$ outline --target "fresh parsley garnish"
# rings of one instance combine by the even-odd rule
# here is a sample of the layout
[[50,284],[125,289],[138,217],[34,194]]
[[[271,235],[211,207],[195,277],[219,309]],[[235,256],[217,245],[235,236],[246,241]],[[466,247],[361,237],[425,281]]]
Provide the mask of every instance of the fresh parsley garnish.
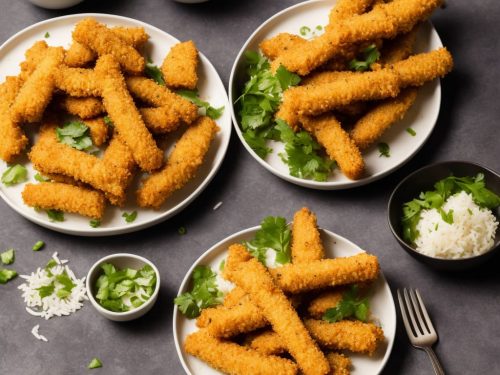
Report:
[[149,60],[148,60],[145,66],[145,75],[152,79],[158,84],[164,86],[165,86],[165,83],[161,70]]
[[304,131],[294,132],[287,123],[281,120],[277,120],[275,128],[280,132],[280,137],[285,146],[285,153],[279,154],[284,163],[288,164],[290,175],[296,177],[306,179],[311,178],[316,181],[326,181],[335,163],[327,157],[321,157],[318,153],[322,148],[311,136],[308,132]]
[[371,65],[377,61],[380,57],[380,53],[377,48],[376,44],[371,44],[361,52],[361,60],[354,59],[349,62],[349,69],[356,71],[365,71],[371,69]]
[[80,121],[70,121],[65,124],[61,127],[56,128],[56,134],[57,138],[60,143],[66,144],[78,150],[89,151],[93,151],[94,148],[89,129],[87,125]]
[[140,306],[150,298],[154,292],[157,280],[156,274],[153,268],[147,264],[138,270],[127,268],[117,270],[113,264],[109,263],[105,263],[100,266],[104,272],[97,280],[95,286],[96,292],[95,296],[101,306],[109,310],[116,312],[123,312]]
[[12,269],[0,268],[0,284],[5,284],[9,281],[17,276],[17,272],[16,271]]
[[36,173],[34,177],[35,180],[39,182],[46,182],[50,181],[50,179],[45,177],[38,173]]
[[11,248],[5,251],[0,254],[0,258],[1,262],[5,265],[8,265],[13,263],[15,259],[15,250]]
[[124,220],[128,223],[131,223],[135,221],[137,217],[137,211],[134,211],[130,213],[124,212],[122,215],[122,217],[126,219]]
[[37,289],[39,293],[40,298],[44,298],[51,295],[55,292],[57,297],[61,299],[68,297],[75,286],[76,286],[66,272],[66,271],[60,274],[54,276],[50,271],[49,263],[45,269],[50,277],[53,277],[53,280],[47,285],[42,286]]
[[23,182],[27,180],[27,169],[23,166],[19,164],[10,166],[6,169],[2,175],[1,180],[3,184],[7,186],[11,186]]
[[178,90],[177,94],[193,103],[198,106],[201,115],[205,115],[215,120],[219,118],[223,114],[224,106],[217,108],[213,107],[207,102],[200,99],[199,95],[197,90]]
[[192,319],[198,317],[203,309],[215,306],[222,302],[223,293],[218,290],[216,279],[216,273],[209,267],[201,265],[202,266],[196,266],[193,271],[192,278],[193,287],[191,291],[183,293],[174,299],[174,303],[178,306],[179,309],[187,318]]
[[388,144],[383,142],[382,142],[378,144],[379,156],[380,157],[384,156],[385,157],[390,157],[390,148]]
[[188,232],[187,231],[186,227],[182,226],[180,227],[179,227],[177,231],[179,235],[184,235]]
[[50,33],[48,32],[47,31],[44,35],[44,38],[49,38],[50,37]]
[[89,225],[93,228],[97,228],[101,225],[101,221],[97,219],[93,219],[89,221]]
[[45,244],[42,240],[38,241],[33,245],[32,250],[34,251],[38,251],[44,247],[45,245]]
[[416,136],[416,134],[417,134],[415,130],[410,127],[405,130],[412,136]]
[[270,63],[265,57],[254,51],[246,51],[245,54],[248,66],[247,71],[249,78],[244,87],[242,94],[235,102],[238,106],[238,113],[241,123],[243,136],[248,145],[263,159],[273,150],[267,146],[267,140],[279,140],[279,134],[275,128],[274,114],[277,110],[281,102],[283,91],[292,86],[297,85],[300,81],[300,77],[297,75],[288,71],[282,65],[278,68],[275,74],[271,71]]
[[482,208],[493,209],[500,206],[500,197],[492,191],[486,188],[484,177],[483,173],[479,173],[474,177],[458,177],[450,176],[435,183],[433,190],[420,193],[419,198],[403,204],[403,215],[402,219],[403,235],[404,240],[412,244],[419,235],[416,227],[420,219],[420,214],[423,209],[437,209],[440,213],[443,220],[449,224],[453,224],[453,209],[446,212],[441,208],[449,197],[459,192],[464,191],[472,195],[474,202]]
[[340,302],[335,307],[327,309],[322,318],[325,321],[332,323],[348,318],[353,318],[365,322],[368,320],[369,312],[369,303],[367,298],[360,297],[359,289],[357,285],[353,285],[349,290],[344,293]]
[[50,210],[46,210],[46,212],[51,222],[60,222],[64,221],[64,214],[62,211],[49,209]]
[[245,245],[249,250],[252,255],[265,265],[266,261],[266,253],[268,249],[276,250],[276,262],[280,264],[288,263],[291,261],[290,250],[291,231],[284,217],[279,217],[267,216],[261,223],[261,228],[256,233],[254,238],[250,241],[246,241]]
[[97,358],[93,358],[87,367],[90,369],[101,368],[103,366],[101,360]]
[[37,288],[40,298],[44,298],[53,294],[55,287],[54,283],[52,282],[51,284]]

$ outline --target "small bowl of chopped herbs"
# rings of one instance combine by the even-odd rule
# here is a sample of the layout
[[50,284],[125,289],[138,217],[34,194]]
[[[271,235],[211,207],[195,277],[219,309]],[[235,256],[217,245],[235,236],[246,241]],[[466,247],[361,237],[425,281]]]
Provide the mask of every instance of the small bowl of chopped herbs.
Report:
[[113,321],[127,321],[139,318],[145,314],[152,308],[158,296],[160,281],[159,271],[154,264],[145,258],[137,255],[125,253],[120,253],[107,256],[99,260],[93,265],[88,273],[86,281],[87,294],[92,304],[101,315]]
[[490,259],[500,250],[500,232],[499,228],[500,206],[500,176],[497,172],[475,163],[463,161],[446,161],[426,166],[414,172],[401,181],[391,195],[388,206],[388,218],[390,229],[399,243],[410,255],[427,264],[441,270],[457,271],[476,266]]

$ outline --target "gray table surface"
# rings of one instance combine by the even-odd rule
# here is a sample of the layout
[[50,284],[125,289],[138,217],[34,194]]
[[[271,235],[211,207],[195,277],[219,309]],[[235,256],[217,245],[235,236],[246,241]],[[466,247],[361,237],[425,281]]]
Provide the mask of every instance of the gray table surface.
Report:
[[[442,81],[443,99],[438,124],[429,141],[412,161],[390,176],[368,186],[346,191],[313,191],[286,183],[264,170],[243,148],[236,136],[232,138],[228,155],[215,179],[195,202],[173,219],[138,233],[108,238],[81,238],[55,233],[27,221],[0,201],[0,249],[14,247],[18,250],[15,268],[21,273],[27,273],[44,263],[55,250],[68,259],[75,274],[83,276],[98,258],[117,252],[133,252],[149,258],[160,268],[162,279],[159,300],[151,312],[139,320],[119,325],[103,318],[88,303],[74,316],[43,321],[27,314],[18,289],[20,278],[0,288],[0,374],[70,374],[87,373],[86,366],[94,355],[102,359],[104,368],[95,372],[110,374],[182,374],[183,370],[177,357],[172,336],[172,301],[187,270],[202,252],[232,233],[258,224],[261,218],[271,214],[291,218],[295,210],[306,205],[316,212],[320,225],[345,237],[377,255],[393,292],[403,286],[419,287],[423,294],[440,336],[436,350],[449,374],[500,374],[500,298],[498,294],[500,284],[499,257],[476,271],[452,275],[436,272],[419,263],[402,251],[390,233],[386,221],[386,205],[390,193],[398,182],[413,170],[435,161],[461,159],[479,162],[500,171],[498,83],[500,79],[498,65],[500,44],[497,32],[500,12],[500,3],[496,0],[475,1],[455,0],[433,16],[433,22],[444,43],[453,53],[456,63],[454,71]],[[198,5],[182,5],[169,0],[87,1],[69,10],[53,11],[38,8],[23,0],[0,0],[0,42],[35,22],[71,13],[98,12],[129,16],[157,26],[182,40],[194,39],[203,53],[213,62],[227,88],[231,66],[241,46],[256,27],[273,14],[298,1],[290,0],[214,1]],[[431,374],[432,370],[425,353],[412,349],[399,323],[393,352],[383,374]],[[38,323],[50,342],[45,344],[34,339],[29,330]],[[40,238],[48,244],[40,253],[32,253],[31,245]],[[180,237],[176,228],[185,225],[189,234]],[[216,212],[211,209],[219,200],[224,203]]]

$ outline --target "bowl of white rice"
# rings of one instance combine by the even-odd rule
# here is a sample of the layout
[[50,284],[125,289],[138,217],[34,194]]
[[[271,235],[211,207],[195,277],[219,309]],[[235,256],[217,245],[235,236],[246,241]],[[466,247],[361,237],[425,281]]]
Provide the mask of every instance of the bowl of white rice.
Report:
[[463,161],[449,161],[429,165],[414,172],[401,181],[390,196],[388,207],[388,218],[390,229],[399,243],[410,255],[427,264],[442,270],[461,270],[479,265],[497,254],[500,248],[500,231],[499,227],[500,209],[499,201],[500,191],[500,176],[497,172],[475,163]]

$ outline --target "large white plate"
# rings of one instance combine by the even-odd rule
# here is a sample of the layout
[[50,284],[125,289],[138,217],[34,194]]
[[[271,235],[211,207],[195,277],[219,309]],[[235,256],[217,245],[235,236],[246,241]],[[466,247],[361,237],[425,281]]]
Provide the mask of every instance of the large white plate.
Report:
[[[100,228],[90,228],[88,219],[77,215],[65,214],[65,222],[51,223],[44,212],[37,212],[23,203],[21,196],[24,184],[20,184],[12,187],[6,187],[2,184],[0,188],[0,195],[9,206],[26,218],[40,225],[60,232],[85,236],[101,236],[125,233],[139,230],[150,226],[169,218],[183,209],[199,195],[212,179],[220,166],[226,153],[231,131],[231,120],[229,112],[227,95],[222,82],[214,67],[204,55],[200,53],[199,76],[199,91],[202,98],[208,101],[215,107],[226,106],[223,115],[217,121],[220,129],[196,177],[182,189],[169,198],[160,210],[141,209],[134,204],[133,187],[129,189],[131,193],[124,208],[108,207]],[[24,53],[36,40],[45,40],[49,45],[69,47],[71,40],[71,34],[75,24],[85,17],[93,17],[97,20],[110,26],[142,26],[151,37],[144,51],[157,65],[161,64],[171,46],[179,42],[176,38],[161,30],[143,22],[120,16],[101,14],[76,14],[47,20],[28,27],[10,38],[0,48],[0,82],[8,75],[17,75],[19,71],[19,63],[24,60]],[[137,209],[138,217],[133,223],[127,224],[121,216],[124,211],[130,212]],[[29,172],[29,182],[33,182],[35,173],[30,162],[25,162]],[[0,174],[7,168],[6,164],[0,160]],[[50,38],[44,38],[46,31],[50,34]],[[176,137],[169,137],[173,143]]]
[[[376,145],[365,152],[364,157],[366,165],[365,177],[358,180],[351,180],[344,176],[338,169],[333,172],[326,182],[319,182],[297,178],[290,175],[288,167],[281,159],[278,154],[284,150],[284,144],[276,142],[269,142],[274,151],[264,159],[260,158],[251,148],[243,138],[236,109],[233,104],[240,95],[244,82],[248,81],[244,52],[248,50],[257,51],[259,43],[282,32],[298,34],[301,26],[308,26],[312,31],[318,25],[326,25],[328,21],[328,13],[337,0],[319,0],[304,2],[288,8],[278,13],[263,23],[249,38],[243,46],[237,57],[232,69],[229,84],[229,97],[235,130],[246,149],[262,166],[275,175],[295,184],[315,189],[332,190],[351,188],[372,182],[383,177],[404,164],[422,147],[434,128],[439,112],[441,97],[440,81],[436,80],[427,84],[420,89],[415,103],[405,117],[384,134],[380,141],[389,144],[391,151],[390,158],[380,157]],[[424,23],[420,28],[417,38],[415,48],[415,52],[423,52],[432,50],[442,47],[442,43],[436,31],[430,23]],[[417,133],[414,138],[404,130],[409,127],[413,128]]]
[[[387,282],[382,273],[373,285],[373,293],[370,297],[370,307],[373,314],[377,319],[384,331],[385,342],[372,357],[353,354],[349,354],[352,360],[353,366],[351,373],[353,375],[379,374],[385,365],[391,353],[394,341],[396,329],[396,314],[394,302]],[[195,323],[195,319],[188,319],[178,311],[175,305],[173,317],[173,331],[176,348],[179,358],[186,373],[192,375],[210,375],[221,374],[202,361],[186,353],[183,348],[184,341],[189,334],[198,330]],[[254,227],[242,231],[230,236],[218,243],[208,250],[196,260],[187,273],[179,289],[178,295],[189,290],[192,272],[197,265],[209,266],[218,273],[220,262],[227,257],[227,248],[232,244],[252,239],[259,227]],[[358,246],[346,239],[327,230],[321,229],[321,235],[327,258],[351,256],[363,251]]]

